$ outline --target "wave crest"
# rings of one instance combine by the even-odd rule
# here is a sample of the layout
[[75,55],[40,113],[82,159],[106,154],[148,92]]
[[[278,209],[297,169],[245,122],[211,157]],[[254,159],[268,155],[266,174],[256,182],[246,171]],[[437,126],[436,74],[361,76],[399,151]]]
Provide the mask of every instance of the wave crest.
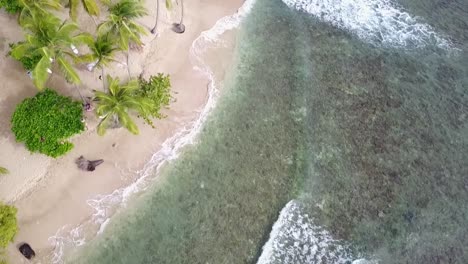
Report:
[[396,4],[388,0],[281,0],[287,5],[292,8],[308,13],[323,21],[328,23],[336,27],[347,30],[355,34],[360,38],[373,44],[401,48],[418,48],[430,45],[434,45],[444,49],[449,49],[453,48],[453,44],[448,40],[437,33],[430,25],[419,22],[417,18],[413,17]]

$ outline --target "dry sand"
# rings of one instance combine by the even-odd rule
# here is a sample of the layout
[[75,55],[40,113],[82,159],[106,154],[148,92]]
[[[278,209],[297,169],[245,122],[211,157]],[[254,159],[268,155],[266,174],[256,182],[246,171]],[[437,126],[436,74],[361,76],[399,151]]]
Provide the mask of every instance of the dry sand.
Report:
[[[191,63],[189,51],[193,41],[202,31],[210,28],[221,17],[235,13],[244,1],[240,0],[219,1],[213,0],[185,1],[185,18],[186,32],[180,35],[170,31],[170,25],[179,19],[178,6],[174,4],[174,8],[171,12],[161,11],[158,36],[149,34],[142,39],[145,44],[143,50],[131,52],[130,63],[132,75],[137,76],[141,74],[146,77],[161,72],[170,74],[174,101],[164,113],[169,117],[155,122],[156,130],[137,120],[141,135],[135,136],[123,129],[108,130],[107,134],[103,137],[98,136],[95,130],[98,121],[92,112],[86,113],[87,131],[71,140],[76,147],[64,157],[54,159],[38,154],[30,154],[22,144],[16,143],[10,128],[9,121],[16,105],[25,98],[34,95],[37,91],[19,63],[8,57],[8,43],[19,41],[23,36],[15,18],[0,11],[0,50],[3,55],[0,60],[0,166],[9,168],[10,174],[0,178],[0,200],[18,207],[19,232],[9,250],[9,263],[28,263],[16,249],[18,243],[26,241],[32,245],[38,255],[46,256],[54,249],[47,239],[52,236],[64,225],[75,226],[90,218],[93,211],[85,202],[95,195],[109,193],[118,188],[127,185],[136,179],[138,170],[150,159],[151,155],[159,150],[164,141],[190,122],[195,120],[206,102],[208,81],[203,74],[195,70]],[[83,83],[79,86],[83,96],[92,96],[92,89],[102,89],[102,83],[98,78],[102,71],[88,72],[84,66],[79,71]],[[104,163],[93,172],[78,171],[74,161],[80,154],[89,159],[105,159]],[[74,88],[64,82],[62,77],[53,75],[48,86],[77,99],[80,98]],[[150,14],[139,22],[148,29],[153,27],[156,1],[146,1]],[[126,65],[115,64],[107,69],[105,73],[127,79]],[[79,22],[83,29],[92,30],[94,23],[88,16],[82,15]],[[125,56],[121,55],[117,58],[125,63]]]

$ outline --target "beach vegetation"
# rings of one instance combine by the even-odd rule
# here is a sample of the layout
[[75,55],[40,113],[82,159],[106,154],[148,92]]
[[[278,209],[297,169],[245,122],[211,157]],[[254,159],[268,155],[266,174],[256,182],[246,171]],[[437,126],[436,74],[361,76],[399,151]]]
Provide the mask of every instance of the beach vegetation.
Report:
[[4,168],[5,167],[0,167],[0,175],[4,175],[9,173],[8,169]]
[[103,34],[99,34],[94,40],[88,42],[87,44],[90,49],[90,53],[78,57],[79,62],[92,63],[92,71],[96,68],[101,68],[101,73],[103,86],[103,90],[105,90],[105,81],[104,68],[113,62],[120,63],[114,59],[115,55],[119,50],[119,49],[115,42],[115,38],[108,33]]
[[[24,56],[18,58],[12,57],[13,58],[17,60],[22,64],[23,68],[29,71],[33,70],[37,64],[40,60],[42,56],[40,54],[26,53],[25,52]],[[10,50],[13,50],[16,46],[23,44],[25,42],[17,42],[19,43],[14,43],[10,44]],[[11,51],[9,53],[10,57],[11,55]]]
[[113,78],[108,75],[107,77],[108,89],[108,93],[97,91],[95,93],[95,99],[97,102],[96,112],[102,120],[99,124],[97,131],[99,135],[104,135],[107,129],[114,123],[121,125],[133,134],[138,134],[139,130],[137,126],[130,115],[130,111],[133,111],[147,117],[152,109],[152,101],[136,94],[136,92],[139,88],[138,80],[133,79],[124,84],[120,84],[119,78]]
[[0,0],[0,8],[2,8],[8,13],[12,14],[16,14],[20,12],[23,8],[22,4],[17,0]]
[[23,20],[27,20],[27,18],[32,16],[34,14],[33,13],[40,16],[41,17],[52,16],[52,15],[49,11],[50,9],[55,10],[59,10],[63,7],[62,6],[59,1],[60,0],[19,0],[22,7],[21,14],[20,12],[19,21],[21,25]]
[[46,89],[33,97],[26,99],[17,106],[11,121],[12,125],[12,130],[18,142],[24,142],[28,150],[32,152],[38,152],[55,158],[68,152],[73,148],[73,144],[66,140],[70,137],[83,131],[85,127],[82,121],[82,108],[80,103],[72,100],[71,98],[59,95],[54,90]]
[[150,118],[156,118],[160,119],[166,117],[161,113],[161,109],[169,105],[171,98],[170,90],[171,86],[170,80],[170,76],[160,73],[155,76],[151,76],[147,81],[141,77],[139,79],[139,84],[140,88],[136,92],[137,96],[149,99],[151,103],[151,105],[148,112],[145,112],[140,115],[148,124],[154,127],[153,123]]
[[130,72],[128,60],[129,58],[129,44],[134,43],[139,46],[143,45],[141,39],[141,35],[146,35],[147,33],[143,27],[136,22],[136,19],[147,15],[147,10],[140,1],[132,0],[121,0],[114,4],[110,4],[108,9],[109,15],[107,19],[98,26],[98,33],[103,34],[108,33],[113,34],[117,38],[120,49],[127,52],[127,70],[130,77]]
[[91,36],[85,33],[77,33],[78,29],[78,25],[71,22],[63,22],[58,18],[52,15],[42,16],[33,12],[30,16],[25,17],[21,24],[26,31],[26,41],[18,44],[11,51],[11,56],[19,61],[26,56],[34,57],[36,56],[41,57],[32,70],[32,77],[35,85],[39,90],[43,90],[55,64],[68,82],[76,84],[80,83],[80,78],[76,71],[70,62],[71,59],[75,59],[78,52],[75,46],[88,42]]
[[12,242],[14,238],[18,231],[18,227],[17,220],[16,216],[17,210],[14,206],[7,205],[0,202],[0,249],[6,248],[10,242]]
[[69,11],[69,15],[72,20],[75,21],[77,20],[78,10],[79,6],[81,5],[85,11],[85,12],[91,16],[99,16],[100,12],[100,10],[96,1],[94,0],[69,0],[68,3]]

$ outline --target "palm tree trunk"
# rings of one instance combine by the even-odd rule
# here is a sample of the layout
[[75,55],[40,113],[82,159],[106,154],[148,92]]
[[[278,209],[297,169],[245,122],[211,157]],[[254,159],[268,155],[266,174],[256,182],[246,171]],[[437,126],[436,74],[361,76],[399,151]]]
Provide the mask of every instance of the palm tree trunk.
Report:
[[105,67],[101,67],[101,74],[103,89],[104,93],[106,90],[105,83],[104,68]]
[[77,85],[73,85],[77,91],[83,103],[85,103],[85,100],[80,91]]
[[181,0],[181,15],[180,24],[182,25],[183,24],[184,10],[184,5],[183,0]]
[[126,60],[128,74],[129,80],[131,77],[130,69],[129,60],[129,49],[127,49]]
[[150,32],[153,34],[155,34],[157,29],[158,22],[160,10],[160,0],[156,0],[157,4],[157,9],[155,21],[154,27],[152,28]]
[[181,34],[185,32],[185,25],[183,23],[184,11],[184,7],[183,0],[180,1],[181,5],[181,12],[180,23],[174,23],[173,26],[173,31],[179,34]]

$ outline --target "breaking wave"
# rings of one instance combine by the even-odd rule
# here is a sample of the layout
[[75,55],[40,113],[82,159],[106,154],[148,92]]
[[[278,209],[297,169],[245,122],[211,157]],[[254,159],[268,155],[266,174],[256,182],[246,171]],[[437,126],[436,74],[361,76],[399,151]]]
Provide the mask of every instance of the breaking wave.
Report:
[[352,262],[353,258],[350,248],[344,241],[334,239],[330,233],[322,227],[315,224],[312,218],[304,212],[299,202],[292,200],[281,210],[278,220],[273,225],[269,240],[263,247],[263,251],[257,263],[258,264],[286,264],[309,263],[347,264]]
[[453,44],[446,38],[436,32],[430,25],[420,22],[421,19],[412,16],[397,4],[389,0],[281,0],[287,5],[292,8],[308,13],[323,21],[328,23],[336,27],[347,30],[355,34],[360,38],[373,44],[401,48],[418,48],[430,45],[435,45],[444,49],[449,49],[453,48]]

